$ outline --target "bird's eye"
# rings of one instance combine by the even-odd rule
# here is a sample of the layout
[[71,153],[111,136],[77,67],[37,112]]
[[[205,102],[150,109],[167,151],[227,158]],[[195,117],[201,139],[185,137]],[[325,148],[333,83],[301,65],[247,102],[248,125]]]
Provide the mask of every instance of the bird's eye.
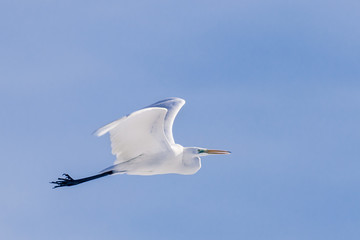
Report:
[[202,149],[198,149],[198,153],[201,154],[199,153],[204,153],[206,151]]

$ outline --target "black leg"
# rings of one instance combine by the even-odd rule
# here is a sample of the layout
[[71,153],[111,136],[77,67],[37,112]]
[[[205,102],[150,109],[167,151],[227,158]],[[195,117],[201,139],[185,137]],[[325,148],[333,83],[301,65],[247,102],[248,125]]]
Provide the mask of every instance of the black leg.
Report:
[[56,184],[53,188],[55,189],[55,188],[68,186],[72,186],[85,182],[99,178],[106,176],[111,175],[115,172],[112,171],[108,171],[106,172],[88,177],[79,179],[73,179],[70,175],[66,174],[63,174],[64,178],[58,178],[58,181],[53,181],[49,183]]

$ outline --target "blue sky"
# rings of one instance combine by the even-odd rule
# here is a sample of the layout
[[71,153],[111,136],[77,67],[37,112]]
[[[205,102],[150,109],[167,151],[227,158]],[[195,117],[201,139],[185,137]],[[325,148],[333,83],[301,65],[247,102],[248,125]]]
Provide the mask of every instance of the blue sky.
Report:
[[[360,135],[360,56],[359,1],[180,1],[17,1],[3,0],[0,4],[0,58],[1,160],[0,239],[7,239],[187,239],[268,239],[357,239],[360,234],[359,149]],[[90,134],[100,126],[161,99],[172,96],[184,98],[187,102],[177,118],[174,127],[174,139],[182,145],[232,150],[232,155],[203,158],[201,170],[194,176],[166,175],[148,177],[138,176],[114,176],[69,188],[52,190],[49,182],[66,172],[75,177],[85,177],[108,167],[113,161],[108,137],[96,138]]]

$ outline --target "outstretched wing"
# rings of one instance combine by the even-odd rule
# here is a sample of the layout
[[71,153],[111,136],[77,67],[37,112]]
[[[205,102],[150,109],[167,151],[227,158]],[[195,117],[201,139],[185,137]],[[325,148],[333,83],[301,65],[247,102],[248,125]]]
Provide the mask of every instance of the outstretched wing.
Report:
[[135,112],[129,115],[119,119],[99,129],[95,133],[96,136],[101,136],[109,132],[110,136],[112,150],[112,154],[116,155],[116,159],[115,164],[120,163],[139,156],[143,154],[153,153],[170,150],[171,148],[168,140],[164,133],[164,122],[168,111],[166,108],[154,107],[149,107]]
[[180,98],[167,98],[169,99],[162,100],[151,105],[145,108],[150,108],[155,107],[166,108],[167,110],[166,117],[165,115],[164,130],[165,134],[170,144],[175,144],[174,138],[173,137],[172,128],[174,120],[179,111],[185,103],[185,100]]

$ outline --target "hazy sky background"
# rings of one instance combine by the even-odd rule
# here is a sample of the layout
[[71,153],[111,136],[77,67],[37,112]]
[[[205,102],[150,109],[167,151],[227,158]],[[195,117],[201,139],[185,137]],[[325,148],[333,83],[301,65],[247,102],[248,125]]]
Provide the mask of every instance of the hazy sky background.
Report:
[[[123,1],[119,0],[99,1],[38,0],[30,1],[1,0],[0,5],[0,107],[1,111],[0,238],[10,240],[87,239],[168,240],[193,239],[304,240],[359,239],[360,233],[360,127],[360,1],[307,0],[303,1],[208,1]],[[183,97],[187,102],[175,121],[174,138],[181,145],[232,150],[230,156],[212,156],[203,158],[201,170],[194,176],[164,175],[147,177],[117,175],[69,188],[52,190],[49,183],[65,172],[77,178],[94,174],[111,165],[113,160],[108,137],[97,138],[90,134],[100,126],[165,97]]]

